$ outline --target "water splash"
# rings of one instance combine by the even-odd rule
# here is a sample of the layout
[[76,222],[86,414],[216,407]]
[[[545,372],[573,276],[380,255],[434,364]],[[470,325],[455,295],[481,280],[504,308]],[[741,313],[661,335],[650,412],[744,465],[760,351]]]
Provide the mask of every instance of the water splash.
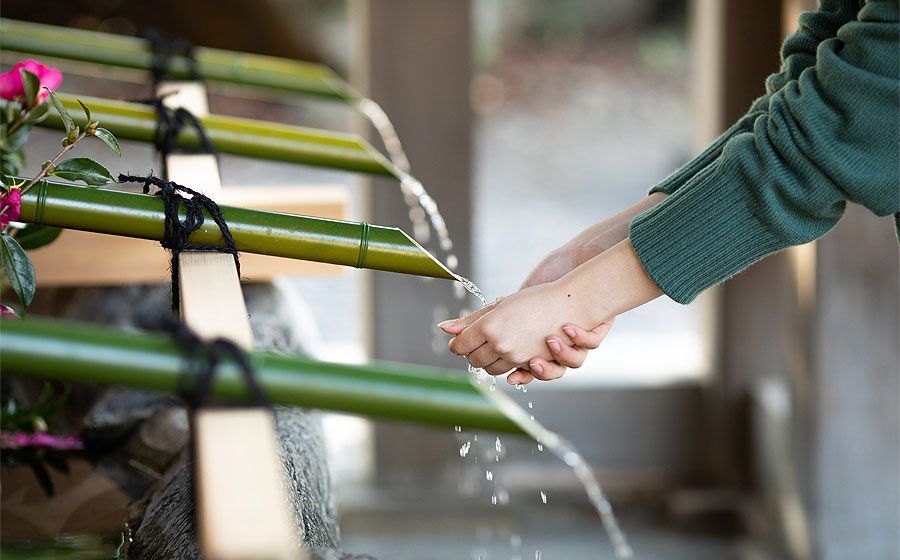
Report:
[[633,558],[633,552],[615,517],[611,504],[604,494],[591,469],[574,445],[530,418],[528,413],[504,393],[480,389],[482,393],[497,406],[499,410],[515,423],[527,434],[537,441],[539,451],[545,446],[561,460],[572,468],[575,475],[586,491],[589,500],[597,512],[613,547],[616,559]]
[[468,454],[471,448],[472,443],[471,441],[467,441],[460,447],[459,451],[460,457],[465,458]]
[[482,303],[482,305],[487,305],[486,300],[481,290],[475,283],[468,279],[462,276],[457,275],[457,279],[465,290],[479,299]]

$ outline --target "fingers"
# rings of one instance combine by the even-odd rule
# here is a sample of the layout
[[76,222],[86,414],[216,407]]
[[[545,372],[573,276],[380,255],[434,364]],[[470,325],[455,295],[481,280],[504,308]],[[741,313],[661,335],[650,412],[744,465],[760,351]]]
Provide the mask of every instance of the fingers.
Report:
[[467,354],[466,358],[472,366],[487,369],[487,367],[498,361],[500,356],[487,344],[483,344]]
[[457,335],[486,313],[490,311],[500,302],[502,298],[499,299],[466,316],[441,322],[437,326],[449,334]]
[[589,332],[573,324],[567,324],[562,327],[563,332],[569,337],[575,346],[586,349],[595,349],[600,345],[614,324],[615,318],[600,324]]
[[507,383],[514,385],[519,385],[517,384],[525,385],[529,383],[535,379],[531,372],[527,370],[519,368],[514,371],[507,376]]
[[532,358],[529,362],[529,368],[533,376],[538,380],[547,381],[562,378],[568,367],[555,362],[549,362],[540,358]]
[[554,360],[565,367],[578,368],[582,366],[590,350],[576,346],[568,346],[559,336],[551,336],[546,339],[548,348]]
[[488,366],[483,369],[491,375],[502,375],[514,369],[515,367],[514,365],[502,359],[499,359],[494,362]]

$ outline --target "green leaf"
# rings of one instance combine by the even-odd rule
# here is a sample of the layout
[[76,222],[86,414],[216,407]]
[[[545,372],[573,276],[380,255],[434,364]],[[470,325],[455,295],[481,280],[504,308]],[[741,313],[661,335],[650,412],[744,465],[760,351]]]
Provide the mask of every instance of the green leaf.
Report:
[[39,460],[34,460],[30,465],[40,486],[48,498],[52,497],[54,492],[54,488],[51,477]]
[[18,102],[0,98],[0,124],[10,124],[16,121],[22,113],[22,106]]
[[26,310],[33,298],[36,285],[35,273],[31,261],[25,252],[12,236],[4,233],[0,237],[0,263],[13,289],[23,306]]
[[0,188],[4,192],[8,192],[11,187],[15,184],[14,180],[6,174],[0,171]]
[[24,145],[32,128],[32,124],[22,124],[14,131],[3,139],[3,143],[0,147],[4,152],[9,153],[18,152]]
[[59,163],[50,174],[72,181],[82,181],[91,186],[100,186],[115,183],[115,180],[107,169],[100,164],[88,158],[72,158]]
[[49,112],[50,105],[47,101],[36,106],[32,109],[25,121],[27,123],[31,124],[35,124],[41,122],[46,116]]
[[15,232],[14,237],[22,248],[27,251],[39,248],[52,243],[61,234],[62,228],[47,226],[42,226],[34,224],[28,224],[26,227]]
[[40,79],[33,73],[23,68],[19,68],[26,100],[25,106],[30,107],[33,105],[40,90]]
[[94,135],[104,142],[111,150],[121,157],[121,150],[118,142],[115,136],[107,129],[99,127],[95,129]]
[[11,154],[4,153],[0,153],[0,172],[10,175],[16,175],[21,167],[24,166],[24,157],[21,152],[9,153]]
[[[86,116],[87,123],[90,123],[91,119],[91,114],[90,110],[80,99],[76,99],[76,100],[82,108]],[[87,125],[84,126],[87,127]]]
[[71,133],[75,126],[74,121],[55,93],[48,88],[44,88],[49,92],[51,102],[59,114],[63,123],[67,134]]

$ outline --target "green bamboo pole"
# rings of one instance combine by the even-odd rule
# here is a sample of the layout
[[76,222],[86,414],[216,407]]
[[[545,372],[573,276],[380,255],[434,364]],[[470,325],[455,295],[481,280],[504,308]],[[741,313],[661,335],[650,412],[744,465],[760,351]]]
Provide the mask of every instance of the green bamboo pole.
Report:
[[[262,352],[252,352],[250,357],[260,384],[272,403],[333,410],[379,417],[517,433],[522,431],[495,407],[487,396],[463,372],[387,363],[371,363],[363,366],[329,363]],[[15,321],[3,320],[0,333],[0,367],[4,374],[56,379],[69,382],[90,382],[108,385],[122,385],[171,392],[177,391],[183,374],[183,351],[170,338],[156,334],[136,334],[94,325],[29,318]],[[229,399],[241,399],[250,396],[235,364],[228,360],[220,368],[211,390],[214,395]]]
[[[216,150],[223,153],[382,175],[395,176],[394,166],[372,146],[357,135],[227,116],[211,115],[199,119]],[[92,120],[97,120],[120,139],[152,142],[156,127],[156,109],[148,105],[86,96],[76,96],[92,111]],[[79,123],[82,112],[74,94],[57,93],[58,98]],[[200,147],[200,139],[193,129],[185,128],[179,136],[177,146]],[[51,110],[39,126],[64,129],[63,122],[56,111]]]
[[[346,100],[357,99],[358,95],[343,79],[323,65],[265,56],[209,48],[197,47],[193,52],[199,72],[204,79],[291,93]],[[149,41],[137,38],[5,19],[0,19],[0,47],[4,50],[149,71],[151,67],[152,53]],[[174,78],[189,78],[190,74],[186,59],[180,55],[172,58],[170,70]]]
[[[400,229],[367,224],[225,206],[220,207],[239,251],[440,278],[458,280],[454,274]],[[164,215],[162,199],[149,195],[46,181],[39,181],[22,196],[19,221],[29,223],[161,241],[164,231]],[[206,214],[204,225],[189,238],[191,243],[225,246],[219,231],[210,215]]]

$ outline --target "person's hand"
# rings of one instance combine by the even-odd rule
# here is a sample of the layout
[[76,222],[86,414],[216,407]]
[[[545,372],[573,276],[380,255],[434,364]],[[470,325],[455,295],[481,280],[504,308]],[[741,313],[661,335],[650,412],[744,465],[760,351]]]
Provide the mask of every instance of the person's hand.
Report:
[[553,335],[547,337],[546,342],[554,361],[548,361],[538,357],[533,357],[528,363],[528,369],[518,368],[507,376],[507,383],[525,385],[536,379],[544,381],[562,378],[567,369],[576,369],[582,366],[589,351],[598,348],[614,324],[615,317],[588,331],[572,324],[563,325],[562,330],[574,344],[570,346],[560,337]]
[[[527,369],[530,360],[535,356],[548,362],[555,360],[547,343],[548,334],[569,347],[574,343],[561,327],[565,325],[583,325],[590,321],[590,315],[578,297],[567,291],[567,285],[559,280],[526,288],[499,300],[467,316],[455,320],[442,322],[439,326],[446,332],[457,335],[449,342],[450,351],[458,355],[464,355],[472,366],[483,368],[492,375],[503,374],[515,368]],[[595,343],[594,337],[588,337],[587,343]],[[572,360],[579,365],[583,358]]]
[[[526,385],[535,379],[548,380],[561,378],[568,368],[576,369],[582,366],[589,351],[597,348],[611,329],[614,319],[599,325],[588,332],[575,325],[567,325],[562,328],[574,345],[570,345],[557,336],[547,337],[546,343],[554,361],[549,361],[536,357],[529,361],[529,369],[519,368],[507,377],[507,383]],[[557,280],[584,262],[614,245],[619,241],[620,233],[613,228],[605,229],[589,240],[583,235],[546,255],[525,278],[520,289]]]

